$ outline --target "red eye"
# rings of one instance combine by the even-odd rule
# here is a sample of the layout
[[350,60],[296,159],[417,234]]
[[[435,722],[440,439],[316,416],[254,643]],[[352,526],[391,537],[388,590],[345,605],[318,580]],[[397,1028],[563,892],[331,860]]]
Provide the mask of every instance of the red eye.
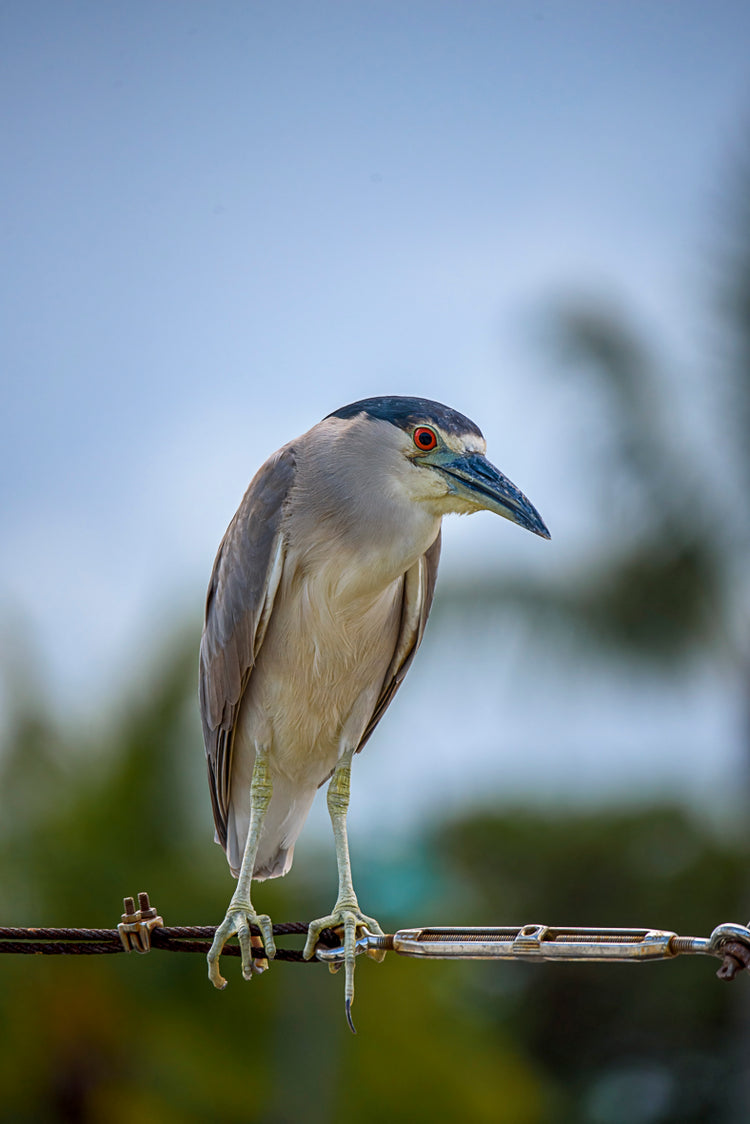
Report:
[[438,443],[435,433],[429,427],[419,427],[414,430],[413,439],[415,444],[421,451],[430,451],[436,448]]

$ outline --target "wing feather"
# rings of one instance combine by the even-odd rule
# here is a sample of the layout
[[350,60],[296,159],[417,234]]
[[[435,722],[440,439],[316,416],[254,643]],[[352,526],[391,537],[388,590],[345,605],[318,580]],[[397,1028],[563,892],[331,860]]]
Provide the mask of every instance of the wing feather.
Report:
[[226,847],[233,735],[242,699],[265,634],[284,565],[284,547],[282,524],[284,505],[295,476],[295,463],[292,446],[286,446],[266,462],[253,479],[219,547],[207,593],[205,620],[200,652],[200,704],[213,813],[218,841]]
[[401,620],[395,650],[379,696],[370,719],[357,748],[357,753],[364,747],[393,699],[407,672],[421,643],[434,595],[441,545],[441,533],[437,537],[431,546],[404,575]]

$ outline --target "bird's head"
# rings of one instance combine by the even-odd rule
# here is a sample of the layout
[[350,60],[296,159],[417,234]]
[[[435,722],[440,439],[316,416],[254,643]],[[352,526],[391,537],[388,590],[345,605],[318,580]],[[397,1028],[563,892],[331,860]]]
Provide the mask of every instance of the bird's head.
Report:
[[364,444],[375,443],[379,457],[387,456],[391,484],[402,490],[410,500],[425,504],[437,515],[489,510],[544,538],[550,537],[542,518],[523,493],[485,457],[486,442],[478,427],[461,413],[434,401],[412,397],[390,396],[364,399],[337,410],[328,417],[352,422],[360,432]]

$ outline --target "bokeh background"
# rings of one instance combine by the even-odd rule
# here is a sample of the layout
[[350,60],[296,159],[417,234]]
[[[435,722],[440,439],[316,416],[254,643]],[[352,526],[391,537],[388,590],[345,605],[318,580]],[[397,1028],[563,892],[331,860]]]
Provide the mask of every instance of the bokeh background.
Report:
[[[553,532],[549,545],[487,515],[446,525],[441,580],[425,644],[404,688],[354,770],[350,833],[360,902],[389,929],[427,923],[562,923],[655,926],[705,936],[719,921],[750,918],[747,817],[750,800],[750,585],[747,572],[750,466],[750,11],[743,2],[471,2],[57,4],[32,0],[0,10],[2,143],[0,669],[0,916],[4,925],[115,925],[124,895],[146,888],[168,924],[218,923],[232,887],[222,853],[213,845],[195,693],[202,602],[216,546],[254,470],[277,446],[356,397],[404,392],[444,400],[480,423],[492,458],[533,499]],[[153,955],[91,959],[3,957],[0,966],[0,1121],[200,1122],[461,1119],[528,1124],[693,1124],[744,1120],[750,1101],[750,1002],[745,979],[727,988],[700,959],[639,967],[359,963],[355,1040],[345,1027],[340,982],[319,966],[278,965],[248,987],[231,961],[229,989],[214,994],[198,958]],[[278,920],[305,920],[330,908],[336,874],[324,803],[318,800],[286,880],[261,886],[257,901]]]

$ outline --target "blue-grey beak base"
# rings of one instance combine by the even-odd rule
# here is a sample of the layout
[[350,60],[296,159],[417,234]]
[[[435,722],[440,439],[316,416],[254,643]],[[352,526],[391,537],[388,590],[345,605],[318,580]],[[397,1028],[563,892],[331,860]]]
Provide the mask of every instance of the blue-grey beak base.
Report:
[[477,452],[438,460],[433,463],[448,479],[454,493],[476,504],[481,508],[492,511],[512,521],[542,538],[549,539],[550,534],[540,514],[521,491],[503,474],[482,455]]

